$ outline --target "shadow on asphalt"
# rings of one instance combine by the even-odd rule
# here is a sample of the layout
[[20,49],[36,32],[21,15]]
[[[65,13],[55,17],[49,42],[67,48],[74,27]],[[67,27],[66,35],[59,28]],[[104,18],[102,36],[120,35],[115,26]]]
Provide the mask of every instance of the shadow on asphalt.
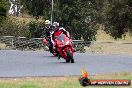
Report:
[[44,59],[46,57],[50,57],[54,58],[52,57],[57,58],[57,56],[50,55],[48,56],[44,56],[43,54]]
[[67,64],[74,64],[72,63],[64,62],[60,62],[58,63]]

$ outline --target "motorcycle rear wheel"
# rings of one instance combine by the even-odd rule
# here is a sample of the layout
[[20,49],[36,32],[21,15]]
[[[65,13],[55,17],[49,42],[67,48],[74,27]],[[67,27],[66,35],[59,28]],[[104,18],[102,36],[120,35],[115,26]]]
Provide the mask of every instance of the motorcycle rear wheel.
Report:
[[74,63],[74,61],[73,56],[70,51],[65,52],[67,53],[67,55],[68,59],[72,62],[70,63]]
[[70,63],[70,60],[66,60],[66,63]]

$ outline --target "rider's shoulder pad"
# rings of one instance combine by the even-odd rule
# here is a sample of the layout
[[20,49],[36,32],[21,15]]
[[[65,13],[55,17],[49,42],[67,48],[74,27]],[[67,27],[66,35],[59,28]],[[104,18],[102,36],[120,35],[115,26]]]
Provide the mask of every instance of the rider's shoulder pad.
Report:
[[62,27],[58,29],[63,30],[65,31],[66,30]]

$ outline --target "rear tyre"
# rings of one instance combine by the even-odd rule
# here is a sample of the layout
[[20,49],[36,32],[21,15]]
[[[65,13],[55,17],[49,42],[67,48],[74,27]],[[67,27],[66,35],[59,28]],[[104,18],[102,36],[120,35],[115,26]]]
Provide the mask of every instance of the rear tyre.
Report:
[[66,63],[70,63],[70,60],[66,60]]
[[73,55],[72,55],[70,51],[67,51],[67,55],[68,59],[72,62],[70,63],[74,63]]

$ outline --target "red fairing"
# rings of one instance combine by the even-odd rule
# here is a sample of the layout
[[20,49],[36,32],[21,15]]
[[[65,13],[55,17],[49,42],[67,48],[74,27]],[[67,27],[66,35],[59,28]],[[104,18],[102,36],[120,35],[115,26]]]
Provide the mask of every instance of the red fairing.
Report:
[[60,35],[62,32],[63,31],[57,31],[59,32],[55,32],[54,35],[55,37]]
[[67,51],[71,53],[73,55],[74,52],[73,47],[73,46],[70,39],[64,34],[63,33],[62,31],[59,31],[54,33],[55,41],[57,45],[57,50],[62,58],[66,59],[67,61],[69,59],[67,55]]

